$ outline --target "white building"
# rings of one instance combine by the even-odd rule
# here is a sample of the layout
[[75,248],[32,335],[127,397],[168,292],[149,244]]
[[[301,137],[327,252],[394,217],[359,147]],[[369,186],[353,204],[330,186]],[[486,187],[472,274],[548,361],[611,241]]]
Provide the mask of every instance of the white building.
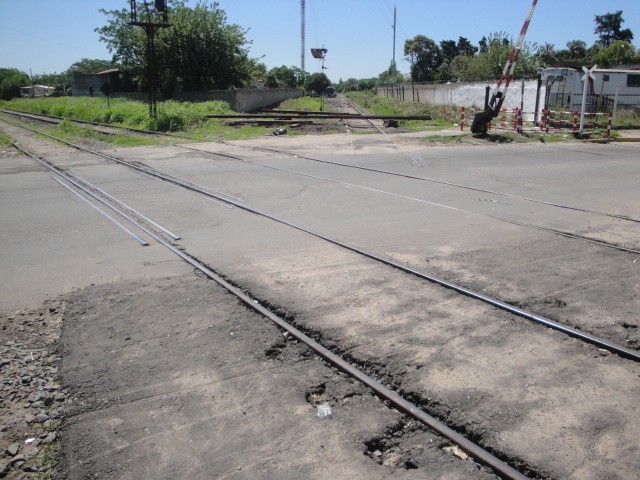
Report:
[[[596,69],[593,72],[595,79],[588,78],[587,95],[587,111],[611,112],[617,97],[618,108],[632,107],[640,109],[640,70],[606,69]],[[542,84],[546,89],[545,107],[555,109],[561,108],[567,111],[580,111],[581,109],[584,85],[581,79],[584,75],[584,71],[571,68],[549,68],[542,71]]]
[[40,85],[31,85],[33,86],[20,87],[20,93],[21,97],[35,97],[50,96],[54,94],[55,88],[50,86]]

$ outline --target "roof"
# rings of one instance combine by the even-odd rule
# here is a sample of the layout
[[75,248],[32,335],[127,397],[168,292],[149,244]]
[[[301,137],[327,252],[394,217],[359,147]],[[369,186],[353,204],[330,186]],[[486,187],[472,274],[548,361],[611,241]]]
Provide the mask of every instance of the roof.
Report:
[[113,68],[105,70],[98,72],[96,72],[96,75],[99,75],[113,73],[118,72],[121,70],[118,68]]

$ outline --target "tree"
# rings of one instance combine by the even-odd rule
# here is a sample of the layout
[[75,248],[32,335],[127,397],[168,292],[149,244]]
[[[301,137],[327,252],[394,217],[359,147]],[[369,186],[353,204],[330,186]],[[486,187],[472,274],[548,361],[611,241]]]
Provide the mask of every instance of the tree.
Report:
[[557,61],[558,57],[558,53],[556,50],[554,45],[549,43],[545,43],[545,44],[539,47],[536,53],[536,57],[545,65],[548,65]]
[[607,47],[616,41],[632,42],[633,34],[630,29],[621,30],[621,26],[624,21],[622,17],[622,11],[617,11],[614,13],[609,13],[602,15],[596,15],[595,18],[596,27],[594,33],[599,36],[598,44],[603,47]]
[[452,40],[445,40],[440,42],[440,48],[441,54],[443,61],[447,61],[449,62],[458,55],[458,48],[456,42]]
[[612,43],[608,46],[599,50],[594,56],[593,61],[598,65],[602,67],[606,67],[618,65],[635,63],[640,61],[640,57],[636,48],[630,43],[625,41],[617,40]]
[[358,90],[361,91],[365,91],[372,90],[376,87],[377,83],[377,79],[375,78],[366,78],[364,79],[360,79],[358,82]]
[[[216,3],[207,4],[204,0],[198,0],[193,8],[187,7],[184,0],[170,0],[169,5],[171,27],[158,29],[156,36],[157,69],[166,95],[177,85],[186,90],[226,89],[232,86],[241,86],[249,83],[256,61],[248,57],[248,43],[245,30],[236,24],[227,24],[226,14]],[[141,89],[147,86],[146,36],[142,28],[129,26],[130,14],[127,9],[117,10],[101,10],[108,18],[107,25],[96,29],[101,41],[105,42],[115,62],[119,62],[124,82]]]
[[574,40],[567,42],[566,47],[568,52],[568,56],[570,60],[577,61],[586,58],[587,51],[586,42],[579,40]]
[[14,68],[0,68],[0,98],[7,100],[20,96],[20,87],[31,85],[31,80],[27,74]]
[[87,73],[95,73],[116,67],[116,64],[112,60],[92,59],[87,58],[83,58],[75,63],[66,71],[70,72],[72,67],[76,67],[80,72]]
[[301,69],[297,67],[288,67],[284,66],[272,68],[267,74],[267,86],[270,88],[295,88],[301,86],[303,81],[303,77]]
[[314,91],[320,93],[324,92],[327,87],[331,85],[331,82],[325,73],[313,73],[306,78],[305,87],[307,91]]
[[473,46],[467,38],[463,37],[459,37],[457,44],[457,55],[461,55],[465,56],[472,57],[478,52],[478,47]]
[[404,80],[404,76],[398,70],[396,65],[392,62],[389,68],[383,72],[378,76],[379,83],[385,84],[386,83],[399,83]]
[[433,81],[436,77],[436,72],[442,61],[442,54],[437,44],[431,39],[422,35],[418,35],[411,39],[405,40],[404,50],[404,54],[411,66],[411,78],[415,81]]

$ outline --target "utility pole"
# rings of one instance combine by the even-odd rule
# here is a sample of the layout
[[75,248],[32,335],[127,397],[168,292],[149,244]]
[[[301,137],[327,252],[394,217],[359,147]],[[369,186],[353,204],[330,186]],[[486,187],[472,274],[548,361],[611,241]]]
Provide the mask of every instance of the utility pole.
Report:
[[305,0],[300,0],[301,10],[301,67],[303,78],[305,74],[305,6]]
[[156,67],[155,33],[157,29],[170,27],[168,20],[168,12],[166,0],[155,0],[155,8],[161,15],[161,21],[152,22],[152,16],[147,8],[147,22],[138,21],[137,7],[136,0],[130,0],[131,8],[131,20],[128,25],[143,27],[147,36],[147,56],[149,92],[148,90],[149,113],[150,117],[155,119],[157,116],[157,95],[158,81]]
[[397,12],[397,8],[395,4],[394,6],[394,13],[393,34],[393,47],[392,66],[395,71],[396,65],[396,38]]

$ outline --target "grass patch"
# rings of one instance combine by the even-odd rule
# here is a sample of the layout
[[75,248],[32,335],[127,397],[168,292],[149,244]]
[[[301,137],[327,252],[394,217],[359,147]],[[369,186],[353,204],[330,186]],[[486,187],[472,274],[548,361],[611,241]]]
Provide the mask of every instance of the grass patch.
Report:
[[436,105],[397,100],[392,98],[378,96],[370,92],[349,92],[347,97],[363,108],[375,115],[422,116],[431,116],[432,120],[428,121],[414,120],[400,121],[399,125],[407,131],[414,131],[435,130],[449,128],[460,121],[460,111],[459,107],[451,105]]
[[312,97],[305,96],[297,98],[286,100],[279,105],[278,109],[283,110],[300,110],[305,111],[316,112],[321,111],[321,99],[317,97]]
[[620,129],[635,129],[640,128],[640,115],[637,110],[631,109],[620,109],[617,113],[615,124],[615,128]]
[[151,119],[148,114],[148,105],[143,102],[121,99],[112,99],[108,107],[105,98],[85,97],[59,97],[57,98],[23,98],[0,102],[0,107],[33,113],[51,115],[68,119],[110,124],[148,130],[173,132],[184,131],[200,126],[208,121],[207,115],[233,113],[227,103],[218,101],[192,103],[169,101],[158,103],[158,114],[156,119]]
[[168,139],[129,135],[125,133],[113,135],[101,133],[90,127],[83,127],[65,119],[56,127],[42,126],[37,129],[44,132],[63,139],[72,143],[82,143],[87,144],[104,143],[120,147],[148,146],[168,143]]

